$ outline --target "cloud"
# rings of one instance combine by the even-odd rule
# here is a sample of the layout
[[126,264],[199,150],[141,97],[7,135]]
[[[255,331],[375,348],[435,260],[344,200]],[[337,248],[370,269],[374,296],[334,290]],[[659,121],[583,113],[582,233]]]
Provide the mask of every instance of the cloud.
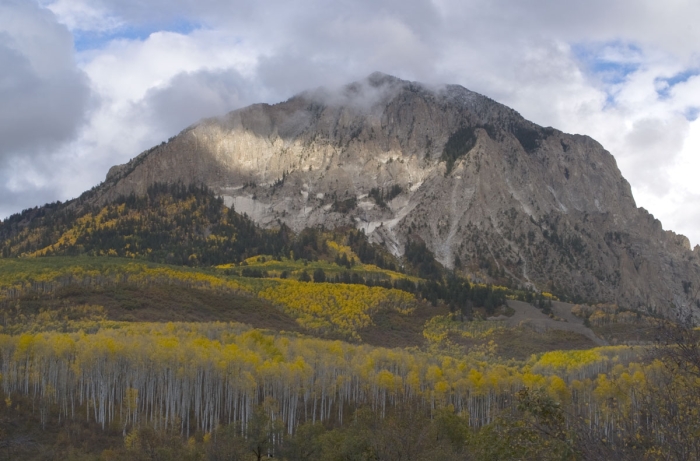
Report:
[[91,115],[90,120],[84,131],[64,150],[74,152],[75,162],[80,164],[86,184],[95,184],[103,179],[111,165],[123,163],[144,150],[167,139],[203,117],[219,115],[259,100],[261,93],[255,90],[255,82],[249,76],[255,60],[237,44],[235,36],[221,31],[197,30],[187,35],[170,32],[154,32],[146,40],[130,39],[115,40],[101,50],[82,53],[81,58],[85,59],[84,70],[101,96],[101,103]]
[[0,4],[0,67],[2,71],[0,77],[0,160],[19,155],[30,156],[45,152],[74,137],[85,116],[90,97],[89,83],[83,72],[77,68],[74,61],[72,37],[65,27],[57,23],[53,14],[29,2],[17,2],[11,1]]
[[116,30],[124,26],[124,22],[116,17],[110,10],[96,2],[85,2],[70,0],[59,0],[57,1],[48,3],[47,6],[67,27],[74,31],[78,31],[107,32]]
[[[45,187],[47,200],[70,197],[102,180],[108,168],[171,136],[201,117],[217,115],[252,102],[276,102],[315,87],[340,88],[377,70],[427,84],[456,83],[506,104],[538,124],[593,136],[614,154],[624,175],[632,183],[638,203],[662,219],[666,228],[686,229],[688,224],[669,211],[664,202],[680,203],[694,196],[694,182],[679,165],[688,165],[690,139],[694,139],[700,105],[700,29],[693,24],[700,15],[700,2],[688,0],[674,0],[672,6],[653,0],[558,2],[542,0],[359,0],[345,3],[316,0],[250,2],[239,0],[37,0],[50,11],[29,2],[9,4],[10,14],[0,14],[0,67],[13,69],[0,78],[0,92],[12,86],[6,100],[25,111],[1,112],[11,123],[0,137],[0,150],[6,158],[25,151],[56,168],[12,169],[27,181],[16,180],[16,191]],[[32,34],[49,37],[43,45],[30,47]],[[8,17],[19,18],[18,26],[7,30]],[[87,91],[88,83],[97,98],[90,100]],[[47,99],[56,102],[38,110]],[[79,52],[74,57],[72,39]]]
[[172,78],[178,74],[202,70],[233,69],[250,76],[257,61],[255,53],[240,44],[237,36],[231,32],[206,29],[197,29],[188,34],[172,32],[154,32],[145,39],[116,39],[100,50],[90,50],[79,55],[85,62],[83,68],[102,96],[115,103],[132,103],[142,99],[149,90],[166,84]]
[[666,97],[669,101],[669,104],[674,104],[675,108],[687,115],[689,109],[697,109],[700,105],[700,74],[695,69],[689,77],[672,85],[667,92]]
[[44,203],[56,201],[61,195],[61,189],[60,184],[46,180],[45,172],[39,170],[52,168],[57,162],[47,161],[44,155],[38,159],[34,157],[14,157],[5,159],[0,170],[0,216],[5,217],[25,209],[43,205]]
[[666,167],[670,166],[674,158],[681,149],[688,130],[688,121],[683,117],[678,116],[663,119],[655,118],[646,118],[635,121],[625,136],[625,142],[629,149],[634,152],[636,165],[635,176],[640,179],[638,188],[647,188],[659,194],[667,194],[671,186],[671,179]]
[[188,72],[178,74],[168,81],[166,85],[150,89],[134,109],[142,116],[135,118],[140,121],[145,118],[150,126],[156,126],[162,133],[169,134],[176,133],[201,119],[225,114],[234,109],[258,102],[256,92],[251,90],[253,84],[242,76],[234,69],[221,70]]

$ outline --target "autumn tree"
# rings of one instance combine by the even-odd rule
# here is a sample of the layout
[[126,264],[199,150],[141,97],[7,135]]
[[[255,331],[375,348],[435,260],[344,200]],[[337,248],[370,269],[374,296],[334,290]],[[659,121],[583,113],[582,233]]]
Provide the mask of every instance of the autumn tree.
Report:
[[663,366],[664,373],[658,376],[650,385],[654,397],[647,402],[647,410],[656,423],[652,436],[663,438],[664,443],[659,447],[661,455],[666,459],[685,460],[700,460],[700,392],[700,332],[697,328],[697,318],[700,313],[698,303],[700,287],[693,287],[690,282],[684,282],[684,289],[687,299],[678,307],[675,321],[661,322],[657,330],[657,339],[650,358]]

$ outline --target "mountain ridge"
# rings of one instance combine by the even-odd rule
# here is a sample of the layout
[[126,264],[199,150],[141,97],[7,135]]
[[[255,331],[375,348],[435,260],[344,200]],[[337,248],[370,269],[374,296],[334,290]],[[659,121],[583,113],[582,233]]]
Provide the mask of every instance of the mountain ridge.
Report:
[[142,194],[155,182],[203,184],[215,190],[228,204],[267,228],[286,224],[295,231],[314,226],[334,227],[352,225],[399,257],[410,240],[423,241],[441,263],[485,282],[504,275],[522,286],[564,293],[573,299],[616,302],[624,306],[667,313],[689,305],[688,288],[700,286],[700,246],[691,251],[687,237],[663,230],[660,222],[634,202],[629,183],[623,178],[612,155],[589,136],[568,134],[527,121],[516,111],[457,85],[429,86],[378,73],[334,91],[325,89],[309,90],[276,105],[257,104],[199,122],[164,143],[137,156],[128,163],[111,168],[104,183],[86,201],[104,204],[121,195]]

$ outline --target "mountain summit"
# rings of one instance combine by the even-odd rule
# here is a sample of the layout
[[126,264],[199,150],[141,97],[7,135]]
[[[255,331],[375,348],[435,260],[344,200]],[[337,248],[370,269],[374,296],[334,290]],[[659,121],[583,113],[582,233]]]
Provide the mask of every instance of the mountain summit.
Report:
[[687,306],[690,291],[700,285],[700,247],[692,251],[687,237],[663,230],[660,222],[633,201],[630,185],[622,176],[612,155],[591,137],[568,134],[527,121],[514,110],[458,85],[430,86],[378,73],[336,90],[320,89],[304,92],[276,105],[256,104],[219,117],[204,120],[123,165],[112,167],[93,199],[103,203],[121,195],[142,194],[155,182],[204,184],[224,198],[225,203],[269,228],[285,223],[296,231],[312,226],[355,226],[400,257],[408,240],[423,241],[441,263],[483,281],[504,281],[558,293],[575,300],[616,302],[622,306],[671,314],[672,309]]

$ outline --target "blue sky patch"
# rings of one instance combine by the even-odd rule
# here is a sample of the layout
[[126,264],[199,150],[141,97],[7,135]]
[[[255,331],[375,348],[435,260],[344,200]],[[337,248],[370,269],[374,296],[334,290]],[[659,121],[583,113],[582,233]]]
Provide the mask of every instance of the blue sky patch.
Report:
[[635,72],[640,68],[642,52],[636,45],[615,41],[614,42],[592,43],[585,43],[573,44],[572,49],[573,53],[576,58],[581,64],[583,70],[601,80],[603,83],[615,85],[624,82],[627,76]]
[[685,112],[685,116],[688,121],[691,122],[695,121],[700,115],[700,107],[688,107]]
[[73,34],[75,51],[79,52],[104,48],[109,42],[120,39],[131,40],[138,40],[142,41],[148,38],[152,33],[159,32],[174,32],[186,35],[201,27],[200,24],[181,19],[164,23],[159,23],[136,25],[130,25],[106,32],[90,31],[74,31]]
[[688,69],[674,75],[674,76],[666,78],[660,77],[654,80],[657,85],[657,92],[660,98],[665,99],[669,97],[671,89],[677,84],[686,82],[692,77],[700,75],[700,70],[696,69]]

